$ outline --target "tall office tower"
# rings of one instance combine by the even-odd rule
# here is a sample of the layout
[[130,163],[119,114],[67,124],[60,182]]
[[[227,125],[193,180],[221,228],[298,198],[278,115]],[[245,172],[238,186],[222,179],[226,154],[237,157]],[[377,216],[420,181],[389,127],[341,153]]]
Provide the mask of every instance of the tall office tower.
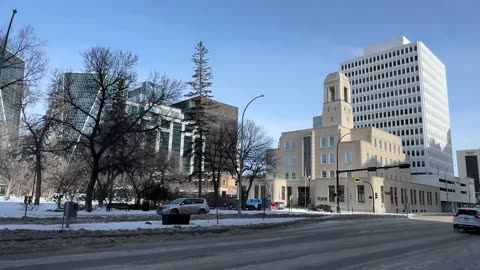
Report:
[[469,177],[474,179],[474,183],[473,188],[475,192],[475,196],[477,200],[476,202],[480,204],[480,169],[479,171],[480,165],[480,149],[473,149],[469,150],[457,150],[457,157],[458,173],[460,178]]
[[351,80],[355,127],[372,126],[383,129],[393,134],[401,137],[404,151],[410,158],[412,175],[435,174],[443,174],[445,169],[449,175],[453,175],[453,165],[450,124],[445,65],[420,41],[410,42],[404,36],[364,48],[361,56],[340,64],[340,70]]
[[[90,128],[89,122],[95,119],[90,118],[86,112],[93,114],[96,108],[96,101],[99,91],[97,86],[96,86],[94,74],[90,73],[78,73],[68,72],[63,74],[62,79],[63,80],[62,87],[65,95],[68,95],[70,100],[75,103],[78,108],[76,108],[66,103],[62,109],[63,120],[74,124],[74,129],[80,131],[88,133]],[[75,132],[70,135],[79,136]]]
[[23,95],[25,83],[24,82],[25,62],[19,58],[6,51],[5,60],[0,60],[0,64],[2,67],[0,73],[0,126],[6,125],[5,126],[10,129],[12,135],[18,135],[18,131],[20,120],[20,105]]

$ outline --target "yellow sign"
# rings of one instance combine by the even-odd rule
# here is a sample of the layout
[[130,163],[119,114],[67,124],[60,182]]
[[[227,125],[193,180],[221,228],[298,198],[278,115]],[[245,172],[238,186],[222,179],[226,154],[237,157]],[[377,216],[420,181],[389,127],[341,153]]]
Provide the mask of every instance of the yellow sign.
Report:
[[360,182],[360,178],[356,177],[354,179],[355,184],[356,183]]

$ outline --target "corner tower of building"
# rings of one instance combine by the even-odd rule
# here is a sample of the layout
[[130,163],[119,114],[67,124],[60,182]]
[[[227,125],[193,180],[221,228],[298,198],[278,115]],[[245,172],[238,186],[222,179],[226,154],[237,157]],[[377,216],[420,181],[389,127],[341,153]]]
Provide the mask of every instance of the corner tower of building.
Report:
[[353,128],[353,116],[351,102],[351,92],[349,80],[343,73],[339,72],[329,73],[324,82],[324,92],[323,115],[323,127],[336,126],[342,126],[348,128]]

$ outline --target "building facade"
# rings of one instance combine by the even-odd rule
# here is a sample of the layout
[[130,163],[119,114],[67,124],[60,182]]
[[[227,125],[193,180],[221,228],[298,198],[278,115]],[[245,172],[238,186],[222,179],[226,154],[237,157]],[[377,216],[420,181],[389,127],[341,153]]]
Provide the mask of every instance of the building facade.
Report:
[[[295,131],[283,132],[279,141],[279,147],[275,151],[276,166],[274,171],[275,179],[272,174],[266,178],[271,178],[270,196],[272,201],[279,201],[297,206],[325,203],[335,206],[336,202],[336,169],[345,170],[373,167],[396,166],[410,163],[409,158],[404,152],[401,138],[384,130],[370,126],[354,128],[354,116],[353,112],[351,90],[348,78],[340,72],[328,74],[324,84],[324,101],[321,127]],[[438,212],[440,208],[439,187],[410,182],[410,169],[391,168],[374,171],[362,171],[340,174],[339,193],[340,208],[344,211],[373,211],[373,201],[375,205],[375,212],[391,212],[395,213],[418,212]],[[361,181],[355,182],[355,177]]]
[[458,173],[460,178],[468,177],[473,179],[473,187],[475,194],[476,203],[480,205],[480,174],[479,170],[480,166],[480,149],[472,149],[470,150],[458,150],[456,154],[457,154],[457,159]]
[[355,118],[355,127],[374,127],[382,129],[401,138],[403,150],[410,158],[412,175],[437,174],[441,173],[447,168],[447,175],[453,175],[453,164],[451,140],[450,122],[445,65],[420,41],[410,42],[404,37],[399,38],[365,48],[361,56],[344,62],[340,64],[340,69],[350,80],[352,87],[352,101]]

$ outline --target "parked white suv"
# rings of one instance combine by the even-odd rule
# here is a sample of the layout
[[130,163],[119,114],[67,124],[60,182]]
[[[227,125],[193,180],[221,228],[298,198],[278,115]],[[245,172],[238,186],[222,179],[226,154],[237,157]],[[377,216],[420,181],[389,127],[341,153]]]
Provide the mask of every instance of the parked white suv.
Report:
[[166,214],[205,214],[209,213],[209,208],[208,204],[206,200],[202,198],[178,198],[173,201],[165,205],[163,205],[157,208],[157,214],[161,215]]
[[454,216],[453,222],[453,226],[454,230],[465,229],[475,230],[480,231],[480,209],[478,208],[460,208],[456,214]]

